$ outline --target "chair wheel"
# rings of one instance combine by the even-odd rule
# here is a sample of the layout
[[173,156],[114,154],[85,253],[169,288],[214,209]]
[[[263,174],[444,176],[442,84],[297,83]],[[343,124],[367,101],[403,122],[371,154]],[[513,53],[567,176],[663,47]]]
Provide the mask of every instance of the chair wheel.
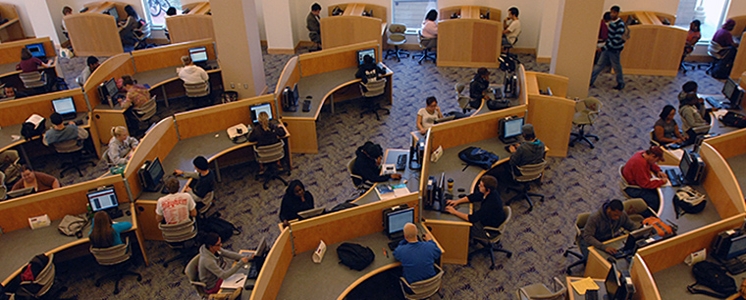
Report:
[[139,274],[136,280],[138,281],[138,282],[142,280],[142,276],[140,275]]
[[572,272],[570,268],[569,268],[567,269],[566,270],[566,274],[571,275],[572,275]]
[[511,258],[512,257],[512,253],[508,253],[507,256],[507,258]]
[[489,270],[490,268],[490,270],[494,270],[494,266],[490,266]]
[[119,292],[118,288],[117,290],[116,288],[113,293],[115,295],[117,295]]
[[569,254],[566,250],[563,254],[563,257],[568,257],[568,253]]

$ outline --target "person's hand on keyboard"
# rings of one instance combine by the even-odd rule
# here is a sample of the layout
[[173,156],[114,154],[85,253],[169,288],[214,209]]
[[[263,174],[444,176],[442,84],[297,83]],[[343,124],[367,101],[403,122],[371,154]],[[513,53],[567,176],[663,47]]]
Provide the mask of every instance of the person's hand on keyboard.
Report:
[[603,250],[606,252],[611,255],[613,255],[617,253],[619,251],[615,248],[611,247],[607,247]]

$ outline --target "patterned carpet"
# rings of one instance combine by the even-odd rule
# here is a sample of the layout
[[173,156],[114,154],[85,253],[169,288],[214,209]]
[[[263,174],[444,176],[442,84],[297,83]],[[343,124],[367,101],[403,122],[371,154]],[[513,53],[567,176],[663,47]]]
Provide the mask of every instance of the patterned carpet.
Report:
[[[538,282],[548,284],[553,276],[563,277],[565,267],[576,259],[562,257],[562,252],[574,242],[574,220],[578,213],[596,210],[604,200],[623,197],[618,188],[617,167],[634,152],[648,145],[648,134],[661,108],[667,104],[677,104],[676,95],[684,81],[697,80],[701,93],[718,93],[723,84],[698,70],[674,77],[625,76],[627,83],[623,91],[611,90],[614,82],[611,74],[601,74],[590,94],[603,100],[604,106],[599,119],[591,131],[601,137],[594,150],[582,143],[570,148],[568,156],[563,159],[552,158],[543,185],[538,190],[547,196],[546,202],[538,203],[531,214],[523,214],[528,205],[523,201],[512,204],[515,213],[503,240],[503,246],[515,254],[509,259],[497,253],[495,270],[490,270],[488,255],[477,255],[468,266],[445,265],[443,291],[446,299],[514,299],[516,288]],[[439,68],[430,63],[419,65],[411,59],[403,59],[400,63],[390,59],[384,62],[394,71],[394,103],[391,113],[378,121],[369,115],[359,119],[360,109],[353,103],[339,105],[334,115],[325,108],[317,122],[320,155],[293,154],[294,167],[291,179],[301,179],[316,199],[316,206],[330,207],[349,198],[354,189],[346,172],[346,162],[353,156],[355,148],[369,139],[390,148],[406,148],[409,142],[409,132],[415,129],[416,111],[422,107],[427,96],[436,96],[444,113],[458,109],[453,88],[456,82],[468,82],[476,70],[467,68]],[[94,278],[103,273],[90,256],[58,264],[58,279],[71,289],[64,296],[76,295],[81,299],[194,299],[198,297],[183,274],[183,266],[174,263],[165,268],[159,263],[176,254],[162,242],[145,242],[152,266],[135,268],[143,275],[142,283],[129,278],[121,282],[121,294],[112,297],[112,284],[108,283],[99,288],[93,286]],[[243,232],[223,245],[233,249],[252,248],[262,236],[273,241],[280,232],[277,228],[279,203],[284,190],[281,184],[273,183],[266,192],[253,178],[251,164],[223,169],[223,182],[218,184],[217,206],[223,217],[235,223]],[[288,56],[265,54],[265,72],[271,92]],[[521,54],[520,59],[528,70],[548,72],[549,64],[537,64],[534,57]],[[65,184],[98,176],[106,168],[100,162],[96,167],[87,169],[85,177],[64,178]],[[75,57],[66,68],[76,75],[83,66]],[[503,74],[493,69],[492,81],[501,81]],[[41,163],[44,169],[53,169],[52,163]],[[169,114],[159,107],[159,116]],[[582,274],[582,268],[576,268],[576,274]],[[506,199],[513,195],[502,195]]]

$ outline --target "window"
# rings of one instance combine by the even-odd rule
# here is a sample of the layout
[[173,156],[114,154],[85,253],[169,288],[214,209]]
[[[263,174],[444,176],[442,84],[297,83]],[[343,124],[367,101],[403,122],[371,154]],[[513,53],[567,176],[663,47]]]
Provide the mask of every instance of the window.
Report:
[[729,6],[729,0],[681,0],[677,12],[677,19],[675,25],[683,27],[688,29],[691,21],[695,19],[700,20],[701,24],[701,38],[699,43],[708,43],[714,34],[725,21],[725,17]]
[[142,0],[144,11],[145,16],[142,17],[150,23],[152,28],[161,28],[165,27],[165,23],[166,12],[169,7],[175,7],[177,11],[181,11],[181,0]]
[[393,23],[402,24],[407,25],[407,33],[415,34],[421,26],[425,16],[430,9],[437,9],[437,2],[434,0],[393,0]]

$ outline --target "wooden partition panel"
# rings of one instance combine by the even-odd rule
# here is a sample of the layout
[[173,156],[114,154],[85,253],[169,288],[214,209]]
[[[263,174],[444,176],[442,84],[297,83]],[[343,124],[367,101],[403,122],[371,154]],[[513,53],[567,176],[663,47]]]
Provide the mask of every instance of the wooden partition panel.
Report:
[[[370,203],[341,211],[327,214],[306,220],[291,223],[291,228],[295,253],[301,253],[313,250],[318,246],[320,240],[322,240],[328,245],[334,244],[354,238],[383,231],[382,212],[384,209],[406,203],[410,207],[418,207],[418,193],[413,193],[402,197]],[[417,208],[415,210],[416,214],[415,219],[419,220]]]
[[144,136],[127,164],[123,175],[129,184],[133,197],[138,198],[143,189],[137,175],[137,171],[146,160],[152,160],[156,157],[159,157],[161,161],[169,154],[178,141],[176,130],[173,117],[168,117],[163,119],[159,122]]
[[365,42],[329,49],[325,44],[325,50],[309,53],[299,55],[300,71],[300,76],[304,77],[353,67],[357,67],[358,63],[357,56],[357,51],[362,49],[375,48],[377,61],[380,62],[382,57],[379,42],[370,40]]
[[[39,43],[43,43],[45,52],[46,52],[48,57],[52,58],[56,56],[56,52],[54,46],[49,37],[43,37],[41,38],[32,38],[26,39],[10,42],[6,42],[0,43],[0,64],[18,63],[21,59],[20,58],[21,49],[24,49],[26,45]],[[2,17],[6,17],[3,13]],[[1,8],[3,4],[0,3]]]
[[251,293],[251,300],[268,299],[276,299],[283,281],[293,257],[293,249],[291,235],[289,228],[284,228],[272,246],[270,251],[267,256],[256,281],[254,288]]
[[498,60],[501,50],[502,23],[488,20],[474,19],[453,19],[441,21],[438,25],[437,66],[477,67],[498,68],[499,64]]
[[358,16],[337,16],[333,17],[325,18],[320,19],[321,37],[324,49],[332,48],[360,43],[370,41],[381,41],[381,27],[382,23],[382,19]]
[[91,13],[84,14],[74,14],[64,17],[65,23],[69,34],[70,40],[77,56],[112,56],[124,52],[121,42],[116,22],[112,16],[103,14]]
[[736,35],[743,32],[746,28],[746,15],[743,15],[739,16],[734,16],[729,19],[733,19],[736,23],[735,27],[734,28],[731,32],[736,34],[734,35]]
[[630,270],[629,270],[631,279],[635,288],[635,294],[632,296],[637,300],[661,300],[660,295],[656,284],[652,276],[652,275],[644,261],[639,254],[635,254]]
[[676,76],[687,35],[687,31],[681,28],[671,26],[659,25],[630,25],[631,35],[630,39],[626,42],[620,58],[625,74],[655,75],[664,76]]
[[[739,46],[733,63],[733,67],[729,77],[736,80],[741,77],[742,73],[746,70],[746,47],[743,42]],[[746,41],[743,37],[746,37],[746,32],[741,34],[741,41]],[[738,32],[734,30],[733,32]]]
[[452,14],[455,13],[460,16],[462,16],[462,11],[473,10],[479,11],[480,15],[484,15],[488,10],[490,14],[488,21],[489,20],[497,21],[501,22],[501,10],[493,7],[479,6],[452,6],[448,7],[440,8],[438,16],[440,20],[447,20],[451,19]]
[[4,18],[8,19],[6,23],[0,25],[0,42],[7,42],[17,40],[21,40],[26,38],[25,34],[23,30],[22,23],[17,13],[15,6],[11,4],[0,3],[0,15]]
[[[284,67],[276,85],[275,92],[275,98],[280,102],[282,98],[281,96],[282,90],[286,87],[293,87],[299,81],[300,77],[300,68],[298,56],[292,56],[288,61]],[[277,107],[275,111],[275,115],[282,117],[282,111],[281,107]]]
[[526,122],[534,125],[536,136],[550,149],[545,155],[555,157],[567,157],[568,143],[571,131],[573,127],[572,122],[575,111],[575,101],[566,98],[541,95],[529,95],[528,113],[528,117]]
[[129,53],[122,53],[111,57],[104,61],[88,78],[84,85],[83,89],[88,97],[89,102],[93,109],[95,108],[104,101],[100,96],[97,89],[99,85],[112,78],[120,78],[124,75],[130,75],[134,73],[134,69],[131,57]]
[[[274,95],[269,94],[260,96],[223,104],[211,106],[206,108],[181,113],[174,115],[178,128],[179,136],[181,140],[214,132],[226,129],[239,123],[246,124],[250,124],[251,120],[250,106],[263,103],[270,103],[274,110]],[[205,120],[211,120],[206,123]]]
[[215,38],[212,20],[212,16],[208,15],[191,14],[187,15],[183,15],[173,16],[166,18],[166,22],[169,33],[171,39],[171,43],[177,43],[193,41],[204,39],[214,40]]
[[728,158],[746,153],[746,129],[742,129],[724,134],[716,137],[710,138],[705,140],[705,142],[714,148],[723,158],[728,159]]
[[746,212],[746,203],[744,203],[744,197],[740,188],[739,184],[727,162],[713,147],[703,142],[699,152],[702,159],[706,164],[702,186],[707,190],[710,204],[715,206],[721,218],[725,218]]
[[465,144],[492,138],[498,137],[498,124],[500,119],[510,116],[524,116],[527,108],[526,104],[513,107],[458,120],[435,125],[430,130],[431,132],[428,141],[429,147],[427,151],[433,151],[440,146],[446,149]]
[[[76,107],[76,111],[81,112],[87,112],[88,108],[81,89],[76,89],[66,90],[13,100],[4,101],[0,102],[0,127],[21,124],[32,114],[38,114],[43,117],[48,118],[54,111],[51,101],[57,99],[67,97],[73,97],[74,102]],[[52,123],[47,122],[47,126]]]
[[89,190],[105,186],[114,186],[118,198],[120,203],[126,203],[130,202],[123,180],[120,176],[108,176],[89,181],[42,192],[6,201],[0,202],[0,213],[3,217],[0,220],[0,227],[3,227],[4,232],[8,232],[29,226],[28,218],[47,214],[51,220],[55,220],[62,219],[65,215],[85,213],[86,209],[87,199],[86,195]]
[[530,71],[526,71],[526,80],[528,85],[531,80],[529,79],[531,78],[535,79],[537,88],[545,92],[550,87],[553,96],[558,97],[565,98],[567,94],[567,89],[569,80],[570,79],[564,76],[546,73],[534,72]]
[[[185,55],[189,55],[189,48],[204,46],[206,48],[209,60],[215,60],[216,56],[213,45],[214,41],[210,39],[203,39],[194,41],[147,49],[139,50],[132,52],[136,72],[142,72],[169,67],[178,67],[182,66],[181,57]],[[176,75],[176,71],[174,68],[174,75]]]
[[138,218],[138,222],[137,226],[141,229],[144,239],[149,240],[155,240],[162,241],[163,239],[162,233],[158,227],[158,222],[156,222],[156,214],[155,212],[157,204],[157,201],[149,200],[137,200],[135,203],[136,214]]

